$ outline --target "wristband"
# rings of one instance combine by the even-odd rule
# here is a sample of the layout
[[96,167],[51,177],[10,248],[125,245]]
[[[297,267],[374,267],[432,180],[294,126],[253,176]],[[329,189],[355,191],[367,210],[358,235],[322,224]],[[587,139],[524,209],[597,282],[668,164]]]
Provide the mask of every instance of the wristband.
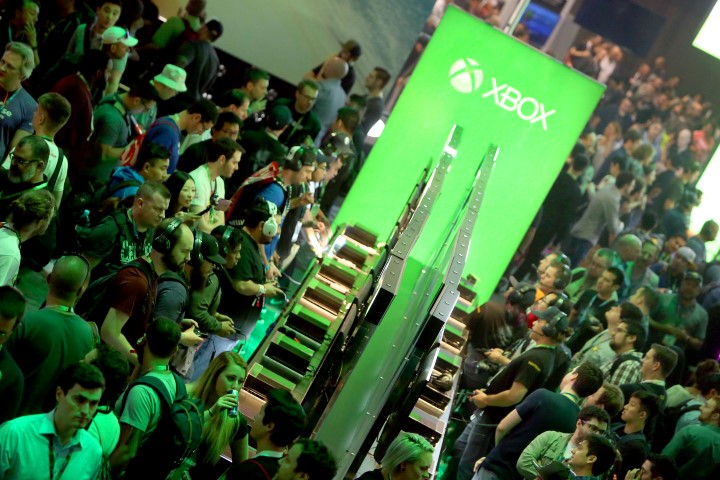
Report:
[[258,292],[256,296],[260,297],[265,295],[266,289],[264,285],[263,284],[259,284],[259,288]]

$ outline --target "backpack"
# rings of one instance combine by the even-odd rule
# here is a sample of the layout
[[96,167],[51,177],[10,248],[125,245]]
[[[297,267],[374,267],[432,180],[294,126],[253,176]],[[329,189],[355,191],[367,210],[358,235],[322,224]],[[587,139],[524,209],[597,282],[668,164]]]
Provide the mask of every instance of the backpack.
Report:
[[[231,199],[231,203],[225,214],[226,223],[233,225],[240,225],[247,208],[252,205],[255,198],[260,190],[271,183],[276,181],[279,171],[279,166],[277,162],[272,162],[265,167],[259,170],[246,179],[242,183]],[[284,211],[284,204],[283,208],[279,208],[278,211]],[[286,197],[285,202],[288,202]]]
[[[112,272],[93,281],[89,286],[80,299],[75,309],[77,315],[89,322],[94,322],[97,326],[98,330],[101,331],[102,324],[110,308],[106,299],[109,287],[116,276],[124,269],[132,267],[140,270],[150,283],[154,277],[155,273],[151,265],[143,260],[137,259],[125,265],[116,272]],[[144,299],[143,303],[148,299]]]
[[192,456],[200,445],[203,427],[204,410],[201,400],[188,396],[183,379],[175,372],[171,371],[176,383],[175,400],[171,400],[163,382],[159,378],[146,375],[135,380],[127,389],[122,400],[120,412],[124,411],[130,390],[137,385],[149,386],[157,395],[161,403],[162,415],[156,428],[138,451],[137,456],[130,462],[125,471],[125,478],[144,478],[160,480],[166,478],[188,458]]
[[157,124],[165,124],[170,126],[180,135],[179,127],[171,120],[165,117],[157,118],[146,132],[141,132],[141,128],[133,116],[133,127],[137,134],[134,138],[123,150],[120,156],[119,163],[120,166],[134,166],[136,162],[144,140],[148,132]]
[[694,399],[690,398],[678,405],[671,407],[666,407],[663,413],[658,415],[652,440],[652,451],[660,452],[670,441],[674,435],[677,424],[680,418],[686,413],[700,410],[700,404],[694,404],[690,405],[689,402]]

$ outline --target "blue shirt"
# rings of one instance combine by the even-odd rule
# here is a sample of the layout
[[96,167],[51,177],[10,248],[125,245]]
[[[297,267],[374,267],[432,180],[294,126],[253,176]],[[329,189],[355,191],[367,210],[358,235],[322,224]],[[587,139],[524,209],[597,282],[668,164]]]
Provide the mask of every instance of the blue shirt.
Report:
[[155,122],[146,133],[142,143],[148,142],[160,145],[166,148],[170,153],[170,159],[167,171],[168,175],[172,174],[176,169],[179,157],[180,141],[181,132],[179,127],[171,116],[162,117]]
[[277,234],[275,235],[270,243],[265,245],[265,251],[268,261],[271,260],[272,256],[276,249],[283,221],[287,210],[286,199],[287,194],[283,187],[276,182],[272,182],[260,191],[258,193],[256,197],[257,198],[261,197],[270,202],[276,205],[278,214],[281,214],[281,220],[278,226]]
[[88,432],[81,428],[66,445],[61,445],[60,439],[55,430],[53,419],[55,410],[48,413],[20,417],[0,425],[0,477],[4,480],[48,480],[50,465],[49,456],[49,443],[51,441],[55,459],[53,473],[53,478],[57,477],[68,456],[71,457],[61,478],[77,480],[95,479],[100,471],[102,452],[100,445]]
[[32,126],[32,117],[37,106],[37,102],[33,98],[25,89],[21,87],[11,94],[5,104],[6,105],[0,106],[0,158],[5,158],[8,146],[17,130],[23,130],[32,133],[34,130]]

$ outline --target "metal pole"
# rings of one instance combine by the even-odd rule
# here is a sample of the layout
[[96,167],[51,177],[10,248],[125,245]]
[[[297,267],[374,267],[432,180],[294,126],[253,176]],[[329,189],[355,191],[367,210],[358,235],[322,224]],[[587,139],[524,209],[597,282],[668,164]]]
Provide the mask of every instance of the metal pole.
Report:
[[504,29],[504,32],[510,35],[512,35],[520,21],[524,12],[529,4],[531,0],[521,0],[516,6],[507,24]]

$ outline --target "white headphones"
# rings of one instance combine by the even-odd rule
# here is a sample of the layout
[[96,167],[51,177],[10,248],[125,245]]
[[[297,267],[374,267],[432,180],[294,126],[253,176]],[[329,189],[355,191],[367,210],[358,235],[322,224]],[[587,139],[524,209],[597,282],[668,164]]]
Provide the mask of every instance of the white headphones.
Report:
[[277,206],[273,203],[269,201],[266,201],[267,206],[270,213],[269,217],[264,223],[262,231],[264,235],[270,237],[274,237],[278,232],[279,227],[275,218],[275,216],[277,213]]

